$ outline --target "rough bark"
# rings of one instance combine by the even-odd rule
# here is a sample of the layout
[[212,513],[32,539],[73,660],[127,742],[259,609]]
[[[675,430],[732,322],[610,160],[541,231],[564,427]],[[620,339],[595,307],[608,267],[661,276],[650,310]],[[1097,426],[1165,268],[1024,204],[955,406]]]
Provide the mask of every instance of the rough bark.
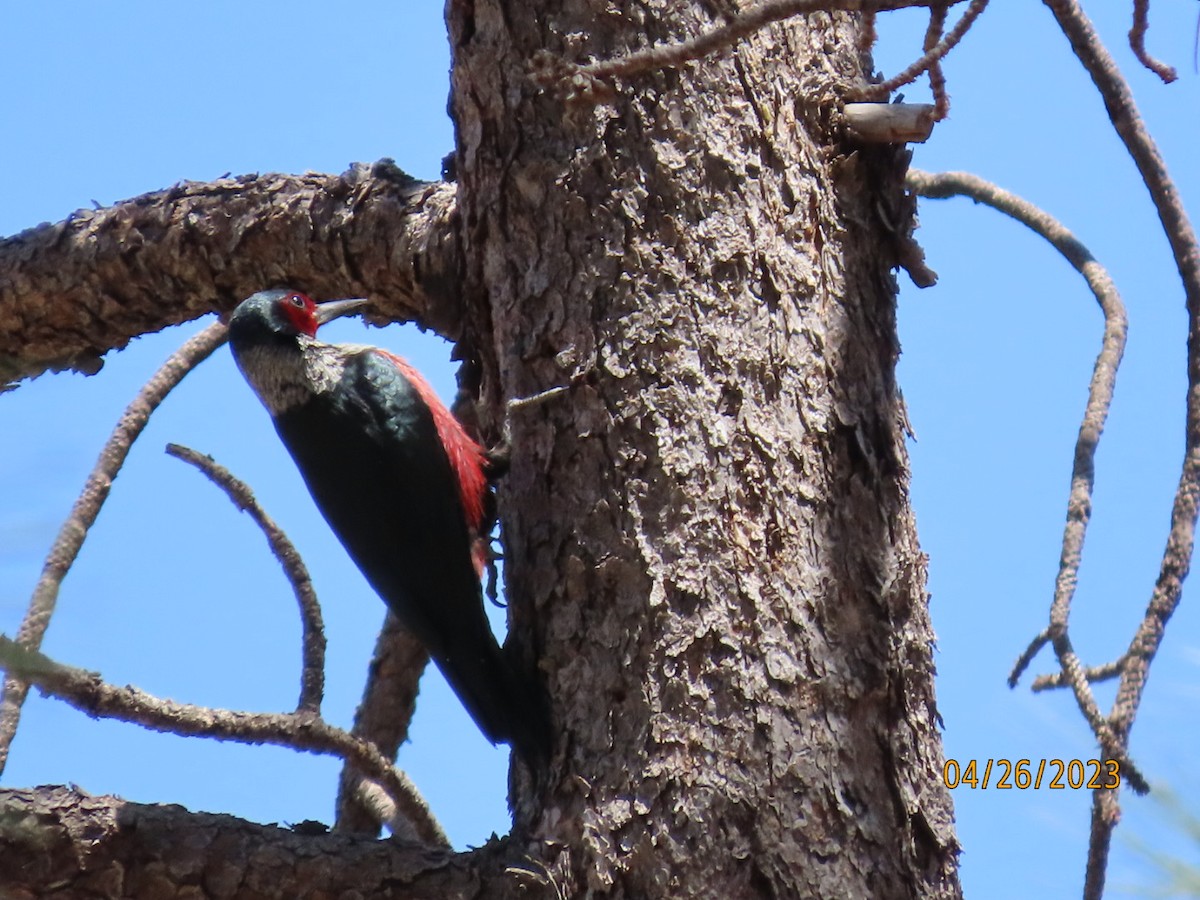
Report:
[[252,824],[227,815],[189,814],[176,806],[135,804],[112,797],[95,797],[67,788],[42,788],[35,791],[4,791],[0,801],[0,816],[4,838],[0,842],[0,895],[6,900],[91,900],[191,898],[322,900],[351,897],[457,898],[475,896],[481,874],[497,877],[502,842],[496,841],[470,854],[457,855],[420,846],[365,840],[332,834],[305,823],[292,828]]
[[598,14],[589,3],[474,1],[449,4],[467,302],[488,399],[528,396],[576,379],[571,395],[513,414],[513,463],[502,494],[508,584],[516,621],[547,679],[561,736],[553,787],[540,805],[518,797],[518,822],[543,841],[545,861],[570,890],[619,897],[956,896],[958,890],[950,799],[942,784],[924,568],[908,501],[902,403],[895,385],[894,250],[881,208],[901,209],[902,152],[853,151],[830,125],[839,92],[862,75],[854,17],[822,14],[762,34],[732,54],[637,82],[605,108],[572,110],[529,86],[526,63],[537,50],[602,57],[697,30],[706,20],[704,5],[655,0]]
[[185,183],[98,210],[81,210],[62,222],[37,226],[0,242],[0,385],[56,369],[97,372],[108,349],[123,347],[134,337],[214,311],[225,312],[254,291],[283,282],[322,297],[368,295],[375,301],[374,313],[382,320],[414,319],[453,337],[461,320],[456,275],[460,267],[452,185],[415,182],[386,160],[371,166],[357,165],[341,175],[250,175],[204,183]]

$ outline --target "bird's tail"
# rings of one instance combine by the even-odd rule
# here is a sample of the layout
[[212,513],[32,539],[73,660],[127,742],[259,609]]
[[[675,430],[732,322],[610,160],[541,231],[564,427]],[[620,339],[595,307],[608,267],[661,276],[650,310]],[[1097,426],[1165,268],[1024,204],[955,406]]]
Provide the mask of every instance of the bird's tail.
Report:
[[[474,644],[475,654],[452,653],[442,658],[434,657],[438,667],[481,731],[493,743],[508,743],[534,772],[543,772],[549,763],[552,737],[547,701],[540,685],[531,677],[525,676],[494,639]],[[479,647],[487,648],[480,655]]]

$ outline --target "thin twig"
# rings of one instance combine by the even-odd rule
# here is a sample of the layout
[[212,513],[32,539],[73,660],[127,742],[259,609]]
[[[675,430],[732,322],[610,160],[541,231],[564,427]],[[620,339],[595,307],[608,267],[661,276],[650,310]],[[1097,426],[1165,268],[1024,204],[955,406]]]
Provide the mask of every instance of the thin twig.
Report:
[[340,757],[381,782],[403,810],[406,820],[413,824],[415,837],[428,843],[449,847],[449,841],[410,781],[374,746],[328,724],[316,714],[305,711],[290,713],[251,713],[184,704],[156,697],[132,686],[119,687],[103,682],[98,674],[60,664],[37,652],[28,650],[0,634],[0,665],[44,691],[93,717],[112,718],[141,725],[151,730],[255,744],[263,743]]
[[[1092,684],[1110,680],[1119,676],[1124,668],[1125,658],[1121,658],[1102,665],[1084,669],[1083,675],[1088,682]],[[1031,685],[1031,692],[1039,692],[1071,686],[1065,674],[1061,672],[1041,675],[1035,678]]]
[[1048,627],[1036,637],[1022,655],[1009,678],[1010,687],[1015,685],[1025,667],[1047,641],[1053,645],[1065,678],[1073,690],[1077,704],[1107,754],[1119,759],[1134,790],[1142,787],[1145,781],[1127,758],[1125,745],[1116,740],[1092,693],[1086,673],[1071,645],[1068,628],[1070,606],[1076,587],[1084,543],[1091,513],[1091,498],[1094,485],[1094,457],[1112,401],[1116,377],[1127,338],[1127,318],[1121,298],[1106,270],[1097,262],[1085,246],[1059,221],[1029,202],[977,176],[960,172],[930,174],[910,169],[906,181],[908,187],[923,197],[942,198],[961,195],[992,207],[1021,222],[1048,241],[1084,277],[1105,316],[1101,348],[1094,365],[1088,399],[1075,446],[1070,490],[1058,573]]
[[569,391],[571,387],[561,385],[544,390],[532,395],[508,400],[506,406],[507,413],[511,413],[541,404]]
[[1174,68],[1150,56],[1146,49],[1145,38],[1148,28],[1149,0],[1134,0],[1133,7],[1133,22],[1129,35],[1130,46],[1136,57],[1146,68],[1158,75],[1163,82],[1168,84],[1178,79],[1177,73]]
[[[949,112],[949,100],[946,90],[946,80],[939,60],[929,63],[928,72],[930,88],[934,101],[936,121],[944,120]],[[936,48],[943,37],[949,8],[942,6],[930,6],[930,18],[923,46],[924,53],[928,54]]]
[[307,569],[300,555],[288,537],[260,506],[249,487],[211,457],[184,446],[171,443],[165,448],[168,454],[197,468],[219,487],[240,510],[247,512],[266,537],[272,553],[280,563],[297,599],[302,626],[302,664],[301,687],[297,711],[319,713],[323,697],[326,641],[321,610]]
[[1026,649],[1022,652],[1014,664],[1006,682],[1011,689],[1016,687],[1025,671],[1040,651],[1050,640],[1050,632],[1048,628],[1038,633],[1030,642]]
[[960,195],[988,205],[1021,222],[1051,243],[1086,280],[1101,307],[1105,324],[1100,353],[1095,361],[1088,397],[1075,448],[1068,507],[1050,625],[1031,644],[1011,673],[1008,684],[1015,686],[1023,670],[1043,644],[1066,635],[1070,604],[1076,587],[1084,542],[1091,513],[1091,497],[1094,485],[1094,457],[1111,404],[1117,372],[1127,339],[1127,317],[1121,298],[1106,270],[1068,229],[1050,215],[1021,198],[969,173],[943,173],[934,175],[910,169],[906,185],[924,198],[943,198]]
[[[151,414],[174,387],[197,365],[226,341],[226,326],[215,322],[185,342],[148,381],[127,408],[113,430],[68,517],[61,527],[44,563],[42,572],[15,640],[25,649],[38,650],[54,611],[61,583],[77,557],[86,537],[109,493],[114,479],[124,463],[131,446],[145,427]],[[9,675],[4,681],[3,696],[0,700],[0,770],[2,774],[20,719],[21,709],[28,692],[28,684]]]
[[626,78],[663,69],[675,68],[728,48],[766,26],[791,17],[819,12],[841,11],[873,13],[907,8],[937,6],[958,3],[964,0],[766,0],[723,23],[693,38],[681,42],[658,45],[621,56],[584,65],[572,63],[545,52],[537,53],[532,62],[530,76],[542,88],[568,88],[568,98],[604,97],[612,93],[603,80],[617,77]]
[[[1077,0],[1044,0],[1103,98],[1109,116],[1148,189],[1170,245],[1184,290],[1188,317],[1187,369],[1188,381],[1185,438],[1185,456],[1171,514],[1171,527],[1158,578],[1141,625],[1129,647],[1110,718],[1117,741],[1126,744],[1144,690],[1148,670],[1165,631],[1166,624],[1177,607],[1194,548],[1198,495],[1200,491],[1200,246],[1173,182],[1134,101],[1128,85]],[[1106,873],[1104,866],[1119,811],[1115,792],[1103,791],[1094,798],[1084,899],[1102,898]]]
[[940,62],[961,40],[987,6],[988,0],[971,0],[969,6],[955,26],[934,46],[926,51],[921,57],[896,75],[878,84],[871,85],[856,92],[853,98],[867,100],[882,100],[901,87],[913,82],[933,65]]

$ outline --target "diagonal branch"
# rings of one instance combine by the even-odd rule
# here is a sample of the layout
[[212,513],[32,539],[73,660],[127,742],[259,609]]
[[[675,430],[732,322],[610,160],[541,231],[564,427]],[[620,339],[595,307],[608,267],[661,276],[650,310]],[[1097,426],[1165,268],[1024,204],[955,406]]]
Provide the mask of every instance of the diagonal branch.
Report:
[[[61,583],[74,562],[111,489],[113,481],[123,465],[131,447],[146,425],[150,416],[172,389],[197,365],[224,343],[227,331],[223,324],[214,323],[184,343],[149,380],[125,411],[112,432],[70,513],[60,530],[48,554],[15,640],[28,650],[38,650],[54,611]],[[0,773],[4,768],[19,723],[21,709],[28,692],[28,685],[12,676],[5,678],[0,702]]]
[[[1117,660],[1097,666],[1085,669],[1083,675],[1089,683],[1096,683],[1113,679],[1120,675],[1126,662],[1123,655]],[[1065,672],[1043,675],[1036,677],[1031,685],[1031,691],[1038,692],[1071,686]]]
[[1185,211],[1177,188],[1141,116],[1129,87],[1077,0],[1043,0],[1054,15],[1080,61],[1088,72],[1101,95],[1114,127],[1134,162],[1149,192],[1169,243],[1182,281],[1189,311],[1200,310],[1200,254],[1195,233]]
[[[1066,636],[1070,605],[1077,584],[1078,572],[1091,511],[1091,497],[1094,484],[1094,458],[1112,400],[1117,372],[1126,344],[1128,324],[1123,302],[1107,271],[1094,258],[1088,250],[1066,227],[1042,210],[1010,192],[969,173],[956,172],[931,174],[911,169],[906,180],[907,186],[922,197],[942,199],[961,195],[987,205],[1021,222],[1052,244],[1087,281],[1105,317],[1101,349],[1094,366],[1088,398],[1075,447],[1066,522],[1049,628],[1033,643],[1009,678],[1010,687],[1015,685],[1036,651],[1044,644]],[[1069,653],[1064,644],[1055,648]],[[1079,700],[1080,687],[1075,685]]]
[[[387,758],[394,758],[399,747],[407,738],[412,715],[415,709],[419,679],[427,664],[428,653],[415,637],[389,612],[377,640],[362,699],[356,713],[351,735],[372,742]],[[393,821],[394,813],[381,799],[376,785],[366,780],[358,768],[347,762],[340,776],[335,831],[377,835],[380,823]]]
[[136,723],[151,730],[256,744],[267,743],[315,753],[339,756],[380,782],[399,806],[405,819],[412,824],[415,837],[427,843],[449,847],[449,841],[410,781],[373,745],[332,726],[311,712],[281,713],[250,713],[197,706],[159,698],[131,686],[120,688],[103,682],[99,675],[57,663],[38,652],[24,649],[7,637],[0,635],[0,665],[50,695],[90,715]]
[[1106,752],[1121,760],[1123,770],[1135,788],[1145,782],[1126,758],[1126,745],[1117,739],[1095,700],[1086,671],[1070,643],[1069,616],[1091,512],[1095,454],[1111,404],[1117,373],[1127,338],[1127,318],[1123,302],[1107,271],[1066,227],[1035,205],[976,176],[959,172],[933,175],[915,170],[908,172],[907,186],[923,197],[938,198],[965,196],[990,206],[1026,225],[1053,245],[1086,280],[1104,315],[1104,333],[1089,387],[1089,394],[1075,447],[1066,520],[1049,626],[1036,637],[1019,659],[1008,681],[1014,687],[1026,666],[1047,642],[1053,644],[1065,681],[1072,687],[1078,706]]
[[[967,10],[951,30],[934,43],[927,41],[924,54],[903,70],[885,81],[857,92],[857,98],[872,100],[882,100],[899,88],[913,82],[925,71],[937,68],[936,76],[931,70],[931,84],[939,109],[939,118],[943,117],[948,108],[948,101],[945,96],[944,79],[940,79],[940,62],[961,40],[987,6],[988,0],[971,0]],[[944,14],[946,4],[942,4],[942,10]]]
[[[1188,319],[1186,419],[1184,460],[1171,513],[1170,531],[1156,583],[1141,624],[1127,652],[1110,720],[1115,736],[1122,746],[1126,743],[1144,690],[1148,669],[1165,632],[1165,627],[1179,602],[1193,552],[1200,491],[1200,246],[1176,187],[1134,101],[1130,88],[1077,0],[1044,0],[1102,97],[1111,120],[1146,185],[1172,251],[1184,290]],[[1112,833],[1120,814],[1114,792],[1102,792],[1095,794],[1084,897],[1100,898],[1104,890],[1105,874]]]
[[[949,113],[949,99],[946,89],[946,81],[940,59],[929,62],[928,73],[931,93],[935,101],[935,114],[939,121],[945,119]],[[930,7],[930,17],[922,50],[927,54],[934,50],[943,39],[948,12],[947,7]]]
[[[964,0],[766,0],[693,38],[675,43],[661,44],[620,56],[583,65],[570,62],[545,51],[536,55],[532,61],[530,76],[542,88],[563,90],[568,99],[602,99],[612,93],[604,79],[626,78],[663,69],[676,68],[709,55],[726,50],[765,27],[788,18],[820,12],[842,11],[872,14],[879,12],[918,7],[946,7]],[[985,6],[987,0],[972,0]],[[952,44],[942,51],[943,56]]]
[[266,537],[273,554],[280,562],[297,598],[302,626],[302,665],[301,690],[296,712],[319,713],[323,697],[326,641],[321,610],[307,568],[292,542],[260,505],[249,487],[212,458],[180,445],[167,444],[166,453],[196,467],[225,492],[231,501],[241,510],[247,512]]
[[457,337],[461,319],[457,287],[461,256],[453,184],[416,182],[386,159],[371,166],[357,164],[341,175],[249,175],[203,183],[187,182],[99,210],[80,210],[58,224],[45,224],[0,241],[0,385],[55,369],[98,370],[104,352],[124,346],[134,337],[217,310],[227,310],[250,293],[283,282],[321,296],[371,295],[374,309],[387,320],[415,319],[447,336]]

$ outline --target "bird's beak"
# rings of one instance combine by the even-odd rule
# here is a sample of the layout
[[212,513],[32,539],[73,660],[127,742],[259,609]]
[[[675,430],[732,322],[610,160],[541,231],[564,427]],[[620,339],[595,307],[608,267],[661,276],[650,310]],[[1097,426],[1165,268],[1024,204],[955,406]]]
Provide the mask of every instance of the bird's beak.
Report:
[[370,301],[364,298],[356,298],[331,301],[316,305],[316,318],[318,326],[324,324],[334,319],[356,311],[368,305]]

